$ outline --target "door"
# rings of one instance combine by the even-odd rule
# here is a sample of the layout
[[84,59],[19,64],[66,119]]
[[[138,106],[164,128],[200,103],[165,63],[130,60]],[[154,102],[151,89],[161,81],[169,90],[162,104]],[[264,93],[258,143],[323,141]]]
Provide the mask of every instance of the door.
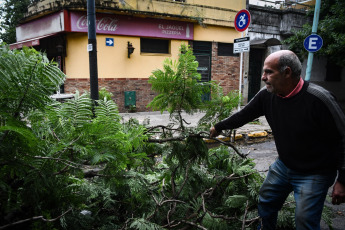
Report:
[[[203,42],[193,41],[193,53],[197,60],[199,64],[197,70],[201,75],[201,82],[207,82],[211,80],[211,61],[212,47],[212,43],[210,42]],[[202,95],[202,100],[208,100],[210,99],[210,95],[209,93]]]
[[249,56],[249,74],[248,79],[249,83],[248,90],[248,101],[249,101],[259,92],[261,84],[261,76],[263,64],[263,61],[264,49],[259,49],[251,48]]

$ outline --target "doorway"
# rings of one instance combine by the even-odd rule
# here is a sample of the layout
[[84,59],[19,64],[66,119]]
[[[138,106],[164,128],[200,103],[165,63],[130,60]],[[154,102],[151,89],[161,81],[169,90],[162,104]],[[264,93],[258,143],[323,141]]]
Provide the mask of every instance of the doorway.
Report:
[[248,101],[250,101],[259,91],[261,87],[261,76],[263,63],[263,59],[265,51],[264,49],[259,49],[251,48],[249,55],[249,74],[248,78],[249,82],[248,89]]

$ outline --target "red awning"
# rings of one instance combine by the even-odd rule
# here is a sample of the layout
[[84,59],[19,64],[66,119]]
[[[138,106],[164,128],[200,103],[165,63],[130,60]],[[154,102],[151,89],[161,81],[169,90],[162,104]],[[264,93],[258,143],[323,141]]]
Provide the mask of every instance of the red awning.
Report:
[[52,33],[54,34],[50,34],[41,36],[38,37],[25,40],[15,43],[10,44],[10,49],[19,49],[23,47],[24,46],[31,47],[40,45],[40,39],[52,36],[56,34],[57,33]]

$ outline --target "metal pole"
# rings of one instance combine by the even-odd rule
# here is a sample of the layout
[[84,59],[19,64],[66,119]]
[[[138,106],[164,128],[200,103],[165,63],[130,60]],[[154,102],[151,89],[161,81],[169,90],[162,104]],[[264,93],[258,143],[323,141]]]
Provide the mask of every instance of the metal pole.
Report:
[[[314,15],[312,30],[312,34],[316,34],[319,20],[319,16],[321,3],[321,0],[316,0]],[[313,52],[309,52],[308,57],[307,67],[306,72],[305,80],[308,81],[310,80],[311,73],[313,61],[313,57],[314,53]]]
[[[241,52],[240,55],[240,72],[239,87],[239,98],[240,98],[238,106],[238,112],[240,109],[241,101],[242,81],[242,70],[243,56],[243,52]],[[241,38],[243,38],[243,32],[241,32]]]
[[96,32],[96,19],[95,4],[95,0],[87,0],[87,8],[88,30],[88,45],[89,59],[90,81],[90,87],[91,99],[93,100],[97,100],[99,99],[98,86],[98,78],[97,57],[97,53]]

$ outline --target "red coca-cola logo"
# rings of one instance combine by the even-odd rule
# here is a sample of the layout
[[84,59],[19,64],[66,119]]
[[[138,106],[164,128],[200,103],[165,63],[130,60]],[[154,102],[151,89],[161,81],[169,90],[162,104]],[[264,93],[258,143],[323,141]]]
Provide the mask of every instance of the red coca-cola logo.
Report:
[[[101,17],[103,18],[96,19],[96,30],[101,31],[108,31],[113,32],[117,30],[118,26],[117,21],[118,23],[118,19],[109,17]],[[87,29],[88,25],[87,16],[82,16],[77,20],[77,24],[76,25],[79,30],[82,30]]]

